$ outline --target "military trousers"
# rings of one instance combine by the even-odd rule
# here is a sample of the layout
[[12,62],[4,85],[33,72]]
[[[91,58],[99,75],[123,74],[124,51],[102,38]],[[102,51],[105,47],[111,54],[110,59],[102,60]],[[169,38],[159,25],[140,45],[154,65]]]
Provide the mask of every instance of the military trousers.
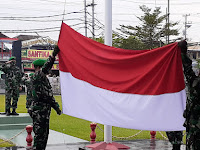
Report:
[[170,132],[166,132],[168,138],[171,144],[174,145],[174,144],[181,145],[182,144],[183,132],[181,131],[168,131]]
[[[50,111],[49,109],[45,109],[45,107],[42,108],[37,110],[33,110],[31,117],[32,117],[33,121],[33,131],[35,135],[34,138],[34,142],[33,149],[38,150],[45,150],[47,144],[49,132],[49,121]],[[38,107],[36,108],[38,108],[42,107],[40,106]]]
[[187,141],[186,146],[186,150],[200,150],[200,129],[198,129],[194,132],[196,133],[189,134],[189,136],[187,135],[186,139]]
[[33,100],[30,98],[26,98],[26,108],[28,109],[30,107]]
[[[6,96],[5,105],[5,109],[7,110],[11,108],[15,108],[16,110],[19,96],[19,89],[17,88],[6,88],[5,91],[5,98]],[[12,100],[12,105],[11,103]]]

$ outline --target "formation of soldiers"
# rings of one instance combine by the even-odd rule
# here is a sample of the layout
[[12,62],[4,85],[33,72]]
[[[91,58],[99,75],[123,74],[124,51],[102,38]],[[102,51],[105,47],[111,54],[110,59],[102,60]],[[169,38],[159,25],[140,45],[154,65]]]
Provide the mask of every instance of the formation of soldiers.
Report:
[[[8,62],[0,66],[0,70],[4,72],[6,76],[5,83],[6,87],[5,88],[5,115],[9,116],[12,115],[20,115],[16,112],[19,95],[20,86],[23,84],[27,86],[26,106],[27,110],[31,117],[33,121],[34,140],[33,150],[45,150],[48,138],[49,130],[49,122],[51,110],[52,107],[56,111],[58,115],[61,115],[61,111],[58,104],[55,100],[53,96],[52,88],[48,79],[47,76],[53,65],[55,60],[55,57],[59,51],[59,48],[56,46],[51,56],[47,60],[39,59],[34,61],[33,63],[35,70],[35,72],[23,77],[24,74],[21,71],[16,65],[16,59],[14,56],[10,58]],[[10,112],[12,108],[12,113]]]

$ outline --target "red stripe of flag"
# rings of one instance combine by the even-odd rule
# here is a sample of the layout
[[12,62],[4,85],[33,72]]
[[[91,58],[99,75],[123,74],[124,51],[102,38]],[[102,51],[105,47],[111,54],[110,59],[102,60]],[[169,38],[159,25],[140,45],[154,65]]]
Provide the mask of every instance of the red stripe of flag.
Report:
[[95,86],[112,91],[123,93],[127,93],[147,95],[156,95],[168,93],[173,93],[181,91],[185,88],[181,59],[180,49],[177,45],[177,43],[175,43],[159,48],[151,50],[128,50],[111,47],[97,42],[82,35],[75,31],[67,25],[63,23],[61,27],[60,35],[58,43],[60,49],[59,58],[59,66],[60,70],[65,72],[69,72],[76,78],[87,82]]

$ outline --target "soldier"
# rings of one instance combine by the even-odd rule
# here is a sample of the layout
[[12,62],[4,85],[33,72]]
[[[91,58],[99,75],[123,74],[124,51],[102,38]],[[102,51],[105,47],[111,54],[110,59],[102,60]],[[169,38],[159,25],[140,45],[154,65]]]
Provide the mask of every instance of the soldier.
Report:
[[[5,94],[6,98],[5,103],[5,112],[7,116],[12,115],[18,115],[20,114],[16,113],[17,104],[19,96],[20,82],[21,82],[22,74],[21,70],[16,66],[16,56],[15,58],[14,56],[10,58],[8,62],[5,63],[5,64],[0,67],[0,70],[4,72],[6,76],[5,83],[6,87],[5,88]],[[12,113],[10,113],[10,109],[12,106]],[[12,100],[12,105],[11,102],[11,98]]]
[[26,105],[27,111],[31,105],[32,100],[33,100],[32,92],[33,88],[32,90],[33,87],[32,82],[32,77],[34,73],[30,73],[29,76],[24,76],[22,79],[22,83],[26,86],[27,90],[26,101]]
[[52,89],[48,79],[46,76],[51,68],[55,60],[55,56],[56,56],[60,48],[56,47],[53,52],[53,56],[49,56],[48,61],[40,59],[36,60],[33,62],[35,70],[35,72],[33,76],[32,75],[33,91],[33,101],[30,108],[29,109],[29,113],[31,116],[33,120],[33,130],[35,134],[34,138],[34,142],[33,149],[40,150],[45,150],[48,138],[49,130],[49,122],[51,110],[51,106],[56,111],[58,115],[61,115],[61,111],[58,104],[54,99]]
[[186,128],[186,134],[187,132],[186,139],[186,149],[188,150],[192,149],[193,150],[200,150],[200,75],[196,76],[195,73],[192,69],[192,63],[191,59],[187,56],[187,43],[186,41],[182,41],[178,43],[178,44],[181,49],[182,61],[184,69],[184,74],[186,78],[188,90],[187,101],[186,105],[186,109],[184,112],[184,116],[186,119],[184,125]]
[[166,132],[168,138],[173,147],[173,149],[171,150],[180,150],[181,144],[182,144],[182,140],[183,136],[182,131],[169,131],[171,132]]

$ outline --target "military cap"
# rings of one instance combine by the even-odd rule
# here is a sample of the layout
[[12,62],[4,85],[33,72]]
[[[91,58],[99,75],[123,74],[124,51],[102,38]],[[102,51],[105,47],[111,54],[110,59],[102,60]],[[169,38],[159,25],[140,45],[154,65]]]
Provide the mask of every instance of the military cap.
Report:
[[42,59],[38,59],[34,61],[33,62],[34,66],[37,66],[42,67],[46,61],[47,60]]
[[30,77],[34,75],[34,73],[30,73],[29,76]]
[[16,60],[16,58],[17,57],[13,56],[9,58],[9,62],[11,60]]

